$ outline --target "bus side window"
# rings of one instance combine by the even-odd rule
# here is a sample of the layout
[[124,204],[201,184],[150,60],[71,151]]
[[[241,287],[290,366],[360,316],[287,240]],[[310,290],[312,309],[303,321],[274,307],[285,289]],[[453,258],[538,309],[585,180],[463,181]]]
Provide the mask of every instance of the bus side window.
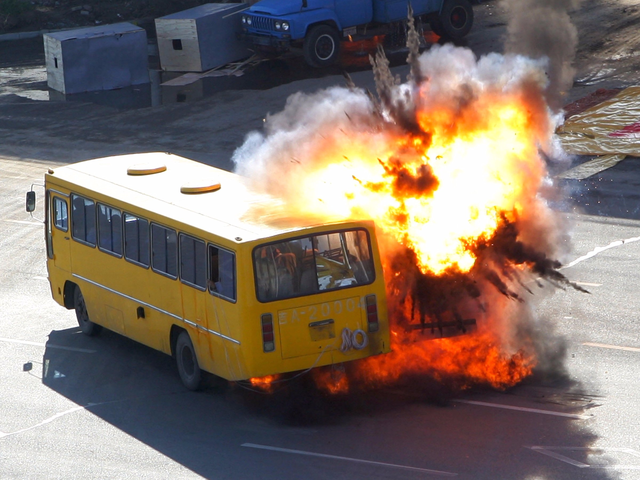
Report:
[[122,232],[121,211],[98,203],[98,217],[99,247],[102,249],[120,256],[122,255]]
[[95,247],[96,241],[96,233],[95,204],[93,201],[77,195],[72,195],[72,234],[73,238]]
[[236,301],[235,262],[235,254],[229,251],[217,247],[213,245],[209,245],[209,268],[210,272],[209,279],[209,289],[212,293],[216,293],[223,297]]
[[55,227],[67,233],[68,229],[68,209],[66,201],[61,198],[57,197],[53,197],[53,211],[54,223]]
[[205,244],[204,242],[195,238],[180,233],[180,270],[181,280],[185,283],[206,289],[206,267]]
[[124,218],[125,254],[125,258],[130,261],[136,263],[145,267],[149,267],[149,222],[145,219],[139,218],[125,212]]
[[152,223],[151,229],[152,245],[151,257],[152,261],[152,268],[156,271],[167,275],[173,278],[177,278],[177,235],[175,231]]

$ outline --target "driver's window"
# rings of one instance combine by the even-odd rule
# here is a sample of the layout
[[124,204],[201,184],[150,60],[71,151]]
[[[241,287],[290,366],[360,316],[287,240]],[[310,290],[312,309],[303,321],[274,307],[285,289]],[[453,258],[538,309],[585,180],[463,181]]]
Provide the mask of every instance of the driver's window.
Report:
[[53,222],[56,228],[65,232],[69,231],[68,230],[68,207],[66,201],[59,197],[53,197]]

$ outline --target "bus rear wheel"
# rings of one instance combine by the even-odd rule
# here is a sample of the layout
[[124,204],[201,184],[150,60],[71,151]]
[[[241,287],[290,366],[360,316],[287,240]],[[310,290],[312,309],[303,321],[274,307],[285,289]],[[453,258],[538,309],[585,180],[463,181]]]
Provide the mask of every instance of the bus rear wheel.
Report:
[[73,297],[74,301],[74,307],[78,323],[81,330],[85,335],[92,336],[98,335],[101,331],[102,327],[90,321],[86,305],[86,303],[79,287],[77,285],[75,288]]
[[187,331],[182,331],[177,338],[175,356],[179,375],[184,386],[191,391],[201,390],[203,385],[203,375],[198,363],[194,348]]

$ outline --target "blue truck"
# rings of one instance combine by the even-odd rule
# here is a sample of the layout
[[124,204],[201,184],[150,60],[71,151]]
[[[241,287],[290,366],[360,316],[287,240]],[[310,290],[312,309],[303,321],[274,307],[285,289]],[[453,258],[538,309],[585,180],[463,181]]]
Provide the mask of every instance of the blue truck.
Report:
[[398,32],[403,32],[406,24],[409,2],[413,10],[414,18],[423,23],[428,23],[436,34],[455,40],[462,39],[470,30],[473,23],[473,10],[469,0],[260,0],[242,14],[242,39],[255,51],[277,54],[300,48],[307,63],[317,68],[330,65],[337,61],[340,51],[340,45],[343,38],[357,40],[379,35],[394,35]]

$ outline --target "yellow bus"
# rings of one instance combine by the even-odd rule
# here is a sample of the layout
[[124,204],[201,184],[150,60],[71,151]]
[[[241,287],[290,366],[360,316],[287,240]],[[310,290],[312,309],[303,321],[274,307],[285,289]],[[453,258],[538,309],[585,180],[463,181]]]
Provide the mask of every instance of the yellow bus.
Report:
[[[50,170],[45,174],[45,228],[48,276],[53,298],[64,307],[75,310],[81,331],[94,336],[104,327],[174,357],[181,380],[188,389],[196,390],[202,387],[203,371],[234,381],[337,364],[390,351],[389,325],[383,276],[373,222],[367,221],[335,222],[328,224],[289,218],[278,200],[251,188],[245,177],[167,153],[145,153],[90,160]],[[35,209],[35,192],[27,193],[27,211]]]

